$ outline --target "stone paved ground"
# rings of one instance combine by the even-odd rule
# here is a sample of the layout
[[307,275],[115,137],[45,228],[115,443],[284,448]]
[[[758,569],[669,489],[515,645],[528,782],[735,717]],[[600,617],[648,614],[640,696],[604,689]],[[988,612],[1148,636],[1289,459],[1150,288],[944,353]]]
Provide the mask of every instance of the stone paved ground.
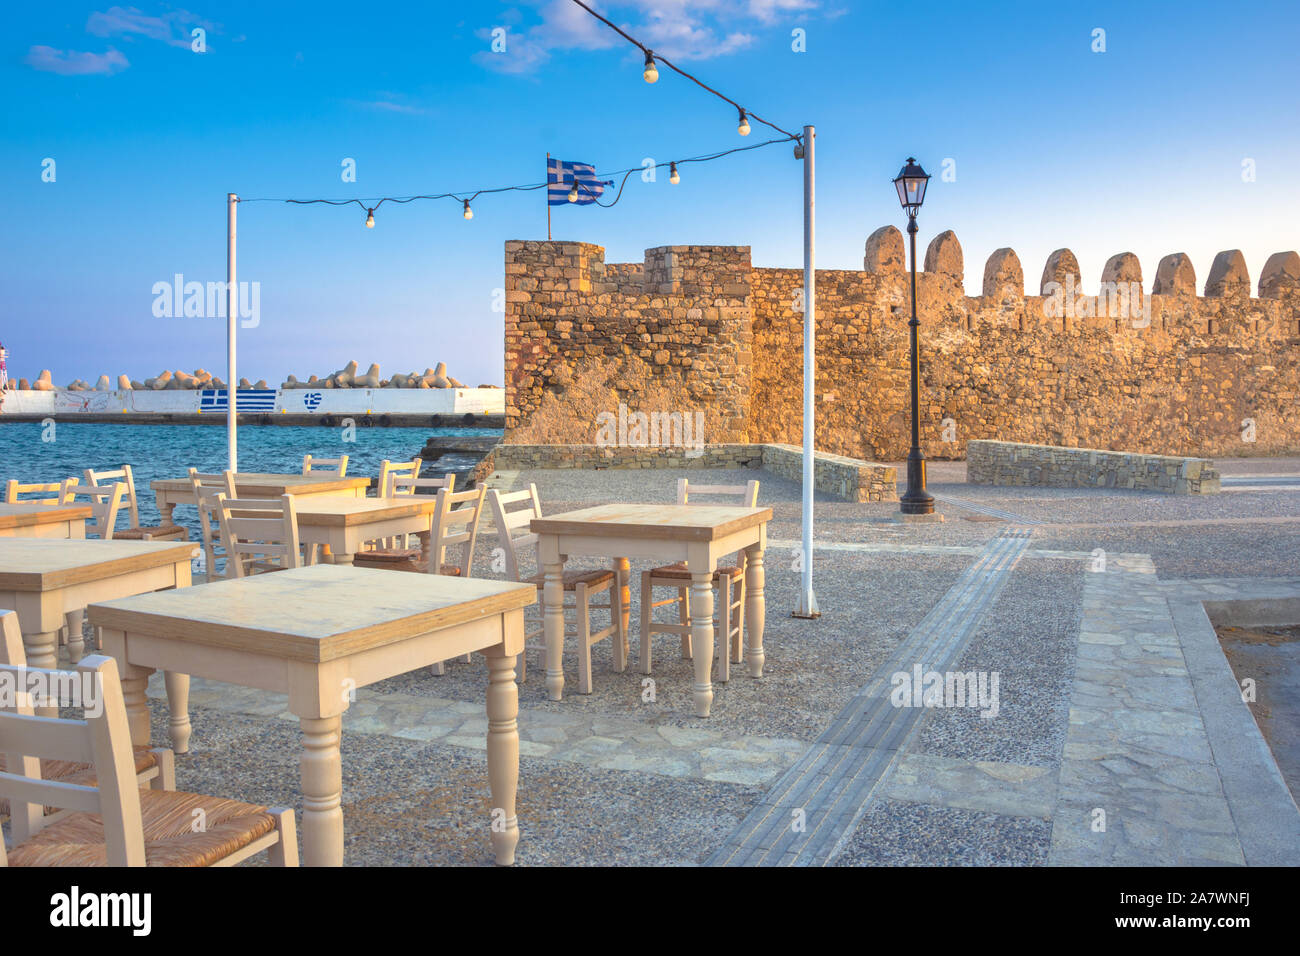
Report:
[[[1300,816],[1237,689],[1200,602],[1300,597],[1300,477],[1300,460],[1221,461],[1226,491],[1215,497],[970,486],[960,463],[932,463],[931,479],[944,523],[898,524],[894,507],[818,500],[816,586],[823,617],[814,623],[790,618],[799,579],[791,558],[799,535],[799,487],[761,472],[761,499],[776,511],[769,533],[765,678],[717,684],[713,718],[691,716],[691,670],[671,636],[657,636],[654,702],[645,702],[639,669],[613,673],[609,641],[594,649],[594,693],[577,695],[574,655],[566,655],[567,698],[556,704],[544,696],[540,645],[529,648],[529,680],[521,689],[520,864],[1008,864],[1300,864]],[[344,790],[348,862],[355,864],[484,864],[488,862],[482,662],[451,664],[442,678],[416,672],[363,690],[344,720]],[[282,702],[259,692],[195,681],[192,753],[177,759],[178,785],[266,802],[295,800],[298,734]],[[606,501],[671,501],[677,473],[661,471],[548,472],[494,476],[501,488],[536,482],[548,512]],[[897,708],[890,703],[891,674],[921,668],[999,675],[997,715],[969,707]],[[155,740],[164,737],[165,703],[154,679]],[[755,475],[689,472],[701,482]]]

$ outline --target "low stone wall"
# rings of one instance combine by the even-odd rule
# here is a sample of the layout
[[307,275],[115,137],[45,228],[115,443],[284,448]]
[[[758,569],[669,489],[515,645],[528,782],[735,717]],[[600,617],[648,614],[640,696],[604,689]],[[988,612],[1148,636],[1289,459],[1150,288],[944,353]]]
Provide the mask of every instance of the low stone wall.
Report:
[[[890,502],[898,500],[896,468],[890,466],[817,451],[814,457],[814,489],[851,502]],[[795,482],[802,481],[803,457],[802,448],[786,444],[764,444],[763,449],[763,469]]]
[[981,440],[971,440],[967,446],[967,481],[973,484],[1075,488],[1115,488],[1178,494],[1212,494],[1220,491],[1220,480],[1211,460],[1102,450]]
[[[709,469],[762,468],[796,483],[802,479],[802,449],[792,445],[760,444],[713,444],[695,450],[672,447],[633,447],[569,444],[502,444],[495,447],[474,471],[474,480],[481,480],[496,470],[639,468],[654,469],[681,468]],[[814,485],[817,490],[847,501],[860,502],[897,501],[897,476],[894,467],[818,452],[815,457]]]

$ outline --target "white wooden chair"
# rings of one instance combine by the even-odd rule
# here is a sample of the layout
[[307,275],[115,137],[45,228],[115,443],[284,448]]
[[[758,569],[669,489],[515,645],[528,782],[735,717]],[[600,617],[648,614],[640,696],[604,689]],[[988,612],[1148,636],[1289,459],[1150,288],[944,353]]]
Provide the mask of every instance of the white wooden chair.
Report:
[[[432,521],[429,552],[426,560],[413,567],[401,566],[400,570],[413,570],[436,574],[463,577],[471,576],[479,524],[483,511],[485,489],[481,487],[457,493],[444,488],[438,490],[436,506]],[[460,564],[447,563],[447,548],[458,545],[462,548]],[[430,673],[441,677],[445,672],[445,662],[438,662],[430,666]],[[472,658],[468,652],[461,659],[468,664]]]
[[188,540],[188,529],[178,524],[162,524],[150,526],[140,526],[138,498],[131,465],[123,464],[120,468],[109,470],[84,469],[84,474],[87,485],[98,486],[105,482],[116,481],[125,484],[124,504],[127,510],[128,520],[127,527],[114,530],[114,537],[123,540]]
[[[75,483],[77,479],[71,477],[59,482],[33,483],[22,483],[14,479],[7,480],[5,494],[5,502],[9,504],[22,503],[60,504],[64,502],[66,489],[69,484]],[[34,494],[37,497],[22,497]]]
[[418,478],[423,462],[421,458],[417,457],[408,462],[396,462],[386,459],[381,462],[376,489],[376,494],[381,497],[386,496],[386,491],[389,487],[389,481],[392,476],[401,475],[413,478]]
[[[684,562],[643,571],[641,575],[641,619],[640,660],[643,673],[650,674],[652,670],[651,644],[653,633],[672,633],[680,635],[683,658],[690,658],[692,654],[689,609],[690,572]],[[713,584],[718,591],[715,650],[719,682],[729,681],[730,663],[743,661],[743,648],[745,591],[745,559],[742,553],[735,564],[719,565],[713,576]],[[685,478],[677,480],[677,504],[687,505],[700,496],[732,498],[737,506],[756,507],[760,482],[752,480],[743,485],[693,485]],[[677,605],[679,620],[676,624],[654,621],[654,608]],[[653,598],[654,587],[670,588],[676,591],[671,598],[656,602]],[[715,500],[705,504],[721,504]]]
[[[417,535],[420,539],[420,547],[412,547],[408,536],[376,539],[371,548],[355,556],[354,565],[359,566],[381,568],[393,568],[400,565],[411,565],[399,569],[421,571],[428,558],[430,543],[430,533],[424,532]],[[450,473],[441,478],[421,478],[398,472],[390,472],[385,474],[385,484],[380,487],[380,497],[399,497],[413,495],[425,489],[435,494],[442,488],[454,492],[456,476]]]
[[245,499],[229,498],[219,492],[212,503],[219,520],[222,545],[226,553],[226,578],[240,578],[253,574],[301,567],[303,563],[293,495],[283,495],[276,499]]
[[[139,784],[154,789],[175,790],[174,757],[170,748],[133,747],[135,768]],[[9,665],[26,668],[26,659],[16,611],[0,610],[0,666]],[[92,763],[63,760],[41,760],[40,770],[42,779],[95,786],[95,769]],[[0,818],[9,816],[8,800],[0,796]],[[0,773],[5,772],[7,765],[6,755],[0,751]],[[46,815],[68,812],[46,807]]]
[[335,475],[339,477],[345,477],[349,456],[343,455],[336,458],[317,458],[310,454],[306,454],[303,459],[302,472],[303,476],[314,475]]
[[[0,794],[10,799],[13,846],[7,851],[0,843],[0,866],[230,866],[266,850],[271,864],[297,866],[296,826],[292,810],[170,790],[140,790],[136,776],[127,716],[116,662],[111,657],[91,656],[78,665],[77,672],[93,682],[103,707],[88,711],[84,720],[35,716],[29,703],[20,704],[15,712],[0,711],[0,740],[12,756],[0,778]],[[40,758],[93,764],[95,784],[41,779]],[[0,675],[22,682],[54,679],[58,673],[0,664]],[[46,806],[73,811],[63,815],[46,816]]]
[[[566,635],[577,636],[579,663],[579,693],[591,694],[591,646],[597,642],[613,634],[615,669],[621,672],[626,668],[627,636],[623,631],[622,589],[618,585],[616,573],[610,569],[587,570],[565,569],[564,576],[565,611],[573,611],[575,619],[572,630],[566,620]],[[513,581],[534,583],[538,592],[538,619],[526,615],[535,628],[526,633],[526,639],[542,634],[545,615],[543,575],[539,573],[524,578],[520,563],[520,549],[536,546],[537,536],[528,530],[531,519],[543,516],[535,484],[526,490],[504,493],[496,489],[489,490],[487,495],[498,537],[499,546],[504,553],[506,575]],[[610,610],[611,625],[596,631],[591,629],[591,610]],[[520,682],[526,681],[526,652],[519,655],[517,669]],[[608,592],[608,603],[592,604],[591,597]],[[511,505],[524,505],[511,511]],[[572,593],[573,603],[567,602]]]
[[220,544],[220,534],[214,505],[217,494],[223,494],[228,499],[234,499],[236,495],[233,473],[229,471],[218,473],[204,474],[191,467],[188,471],[198,513],[206,576],[209,582],[217,577],[216,563],[218,558],[224,556],[224,550],[219,554],[217,549]]
[[116,523],[127,489],[125,483],[119,482],[100,485],[82,484],[74,478],[64,483],[64,504],[78,504],[78,498],[85,498],[92,510],[93,527],[88,530],[104,540],[112,540],[116,535]]

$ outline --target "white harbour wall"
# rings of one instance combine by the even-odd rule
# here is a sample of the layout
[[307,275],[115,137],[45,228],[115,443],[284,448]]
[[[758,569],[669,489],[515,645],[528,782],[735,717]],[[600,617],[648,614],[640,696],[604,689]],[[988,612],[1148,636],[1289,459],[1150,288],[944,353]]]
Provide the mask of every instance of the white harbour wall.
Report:
[[[448,388],[444,389],[276,389],[263,392],[238,392],[240,413],[363,415],[425,415],[504,414],[505,389]],[[57,389],[51,391],[5,390],[0,419],[6,414],[39,415],[113,414],[117,413],[225,415],[225,390],[157,390],[70,391]],[[246,407],[253,395],[261,399],[257,408]],[[217,398],[220,408],[211,408],[213,398]]]

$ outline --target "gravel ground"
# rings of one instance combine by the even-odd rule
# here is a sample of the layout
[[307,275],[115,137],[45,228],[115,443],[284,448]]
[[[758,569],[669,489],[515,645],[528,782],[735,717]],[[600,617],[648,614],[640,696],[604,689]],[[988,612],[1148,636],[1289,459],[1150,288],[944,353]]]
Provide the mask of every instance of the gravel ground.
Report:
[[913,866],[1021,866],[1046,864],[1052,825],[1049,821],[928,805],[883,801],[870,807],[834,863],[844,866],[908,865]]
[[[715,850],[762,793],[761,788],[594,768],[521,757],[517,808],[521,830],[516,865],[697,865]],[[345,728],[342,747],[346,861],[351,865],[493,865],[489,832],[490,806],[484,751],[410,741],[379,734],[348,733]],[[195,709],[191,753],[177,757],[177,788],[271,805],[290,803],[300,816],[298,769],[300,738],[296,723]],[[154,740],[166,740],[166,723],[161,708],[154,708]]]
[[1083,586],[1080,562],[1024,558],[953,669],[999,673],[999,708],[996,716],[984,719],[976,708],[931,709],[915,750],[923,753],[956,758],[1058,768],[1067,727]]

